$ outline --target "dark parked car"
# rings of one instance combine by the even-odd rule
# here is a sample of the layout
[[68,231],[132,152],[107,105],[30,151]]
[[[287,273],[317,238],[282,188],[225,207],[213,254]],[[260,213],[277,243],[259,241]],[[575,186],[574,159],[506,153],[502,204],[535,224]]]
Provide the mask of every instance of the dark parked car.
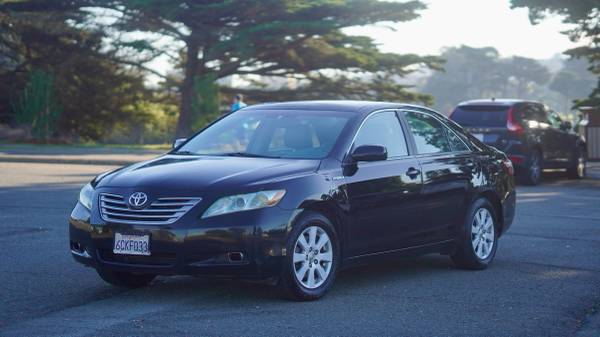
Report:
[[510,227],[514,217],[516,196],[511,162],[504,154],[479,142],[443,116],[428,109],[404,104],[343,101],[339,102],[298,102],[256,105],[225,116],[184,142],[176,142],[176,148],[164,156],[100,175],[82,189],[79,200],[70,217],[70,242],[72,254],[77,261],[95,268],[104,280],[115,285],[133,287],[146,285],[157,275],[183,274],[264,280],[279,284],[294,299],[307,300],[319,298],[331,287],[338,270],[383,255],[441,253],[449,255],[459,268],[485,269],[494,258],[499,237]]
[[582,138],[574,132],[571,123],[562,121],[558,114],[541,103],[521,100],[502,99],[502,100],[493,99],[491,100],[476,100],[464,102],[458,105],[451,114],[450,118],[462,126],[480,140],[506,153],[514,164],[518,178],[527,184],[535,185],[539,183],[543,169],[566,169],[570,177],[575,178],[585,177],[586,145]]

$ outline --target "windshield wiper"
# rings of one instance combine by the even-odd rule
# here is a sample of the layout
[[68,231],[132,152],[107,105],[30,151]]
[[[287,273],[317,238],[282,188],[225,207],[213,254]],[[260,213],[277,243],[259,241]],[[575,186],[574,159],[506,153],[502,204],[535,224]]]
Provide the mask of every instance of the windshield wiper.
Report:
[[229,153],[226,153],[220,154],[224,156],[238,157],[242,157],[261,158],[282,158],[278,156],[271,156],[258,154],[243,152],[233,152]]

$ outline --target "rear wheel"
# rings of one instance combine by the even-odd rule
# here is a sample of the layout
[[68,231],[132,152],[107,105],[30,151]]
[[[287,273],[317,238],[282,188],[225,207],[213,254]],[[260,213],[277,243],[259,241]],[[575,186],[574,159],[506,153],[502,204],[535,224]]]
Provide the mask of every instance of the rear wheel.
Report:
[[581,179],[585,177],[586,171],[586,153],[584,148],[580,147],[577,151],[570,165],[567,169],[567,174],[570,178],[575,179]]
[[287,246],[287,255],[285,259],[280,280],[280,285],[287,296],[292,299],[302,301],[315,300],[323,296],[331,287],[334,281],[339,263],[339,247],[335,230],[330,221],[319,213],[307,212],[295,226],[290,235]]
[[450,256],[456,266],[460,268],[475,270],[485,269],[494,259],[497,247],[498,235],[499,236],[494,209],[488,200],[484,198],[479,198],[470,207],[466,217],[463,229],[456,252]]
[[97,270],[99,275],[104,281],[113,285],[121,287],[134,288],[142,287],[150,283],[157,275],[151,274],[137,274],[125,272],[118,272],[100,269]]
[[521,176],[521,180],[528,185],[536,185],[540,182],[542,174],[542,155],[538,150],[534,150],[530,155],[529,162]]

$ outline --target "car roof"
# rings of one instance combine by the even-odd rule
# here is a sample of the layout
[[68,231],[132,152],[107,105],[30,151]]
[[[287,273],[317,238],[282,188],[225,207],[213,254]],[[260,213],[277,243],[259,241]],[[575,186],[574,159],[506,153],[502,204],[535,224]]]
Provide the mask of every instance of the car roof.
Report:
[[248,106],[239,111],[264,110],[300,110],[323,111],[336,111],[360,114],[369,113],[373,111],[385,109],[395,109],[411,107],[426,109],[425,108],[414,105],[402,103],[384,102],[365,101],[349,100],[316,100],[312,101],[296,101],[272,103],[265,103]]
[[518,99],[478,99],[472,100],[464,101],[458,104],[458,106],[475,105],[489,105],[506,106],[510,106],[521,103],[538,103],[540,102],[530,100]]

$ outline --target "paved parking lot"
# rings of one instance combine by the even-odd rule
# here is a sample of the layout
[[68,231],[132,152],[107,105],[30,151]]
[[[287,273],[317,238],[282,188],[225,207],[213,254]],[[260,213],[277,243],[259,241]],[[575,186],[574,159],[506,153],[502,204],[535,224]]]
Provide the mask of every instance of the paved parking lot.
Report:
[[279,299],[273,288],[247,283],[203,280],[190,277],[160,278],[147,288],[135,290],[116,289],[102,282],[92,270],[76,264],[69,255],[66,219],[76,199],[80,186],[94,175],[110,168],[106,166],[0,162],[0,285],[0,336],[89,336],[246,335],[250,336],[271,335],[321,335],[500,336],[567,336],[575,334],[595,333],[588,318],[600,308],[600,180],[570,181],[555,173],[539,187],[518,187],[517,219],[508,234],[501,239],[496,261],[489,270],[476,272],[456,270],[445,256],[434,255],[348,270],[341,273],[332,291],[319,302],[295,303]]

